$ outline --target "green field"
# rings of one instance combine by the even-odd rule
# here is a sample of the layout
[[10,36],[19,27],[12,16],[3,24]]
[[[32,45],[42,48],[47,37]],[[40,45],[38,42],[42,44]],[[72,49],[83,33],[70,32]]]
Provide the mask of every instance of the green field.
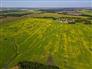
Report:
[[85,15],[92,16],[92,11],[90,10],[83,10],[79,11],[79,12]]
[[40,18],[41,19],[33,18],[23,18],[21,19],[17,19],[13,21],[10,21],[6,23],[0,23],[0,69],[11,67],[12,67],[18,63],[18,62],[26,60],[30,61],[37,62],[45,64],[48,64],[49,62],[48,60],[50,56],[51,61],[51,65],[53,65],[57,66],[61,69],[92,69],[92,23],[91,25],[81,24],[80,23],[74,24],[62,24],[56,21],[50,19],[46,19]]

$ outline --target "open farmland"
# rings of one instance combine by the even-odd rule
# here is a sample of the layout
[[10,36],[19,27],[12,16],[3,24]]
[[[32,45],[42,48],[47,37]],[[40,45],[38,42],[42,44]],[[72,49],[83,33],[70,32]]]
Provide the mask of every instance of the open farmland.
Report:
[[55,21],[51,19],[37,18],[32,18],[28,17],[28,18],[17,19],[13,21],[13,20],[6,23],[0,23],[0,69],[4,68],[5,69],[12,67],[18,63],[18,62],[23,61],[31,61],[40,63],[44,64],[48,64],[57,66],[61,69],[92,69],[92,24],[90,25],[83,24],[79,23],[75,24],[62,24],[59,22]]

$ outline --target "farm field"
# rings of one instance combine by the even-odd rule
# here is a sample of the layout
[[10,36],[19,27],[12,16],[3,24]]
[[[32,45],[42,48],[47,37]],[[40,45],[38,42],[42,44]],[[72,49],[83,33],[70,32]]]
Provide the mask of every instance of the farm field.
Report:
[[88,25],[79,23],[73,24],[61,24],[61,23],[50,19],[40,18],[32,18],[28,17],[28,18],[17,19],[13,21],[10,21],[6,23],[0,23],[0,69],[5,69],[10,68],[16,65],[18,62],[23,61],[29,61],[38,62],[44,64],[48,64],[57,66],[61,69],[92,69],[92,24]]

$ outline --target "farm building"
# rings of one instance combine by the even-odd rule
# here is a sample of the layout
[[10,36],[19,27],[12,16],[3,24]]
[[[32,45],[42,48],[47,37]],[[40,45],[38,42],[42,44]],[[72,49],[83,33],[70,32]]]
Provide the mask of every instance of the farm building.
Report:
[[66,23],[73,24],[75,23],[75,19],[63,18],[59,18],[58,21],[62,23]]

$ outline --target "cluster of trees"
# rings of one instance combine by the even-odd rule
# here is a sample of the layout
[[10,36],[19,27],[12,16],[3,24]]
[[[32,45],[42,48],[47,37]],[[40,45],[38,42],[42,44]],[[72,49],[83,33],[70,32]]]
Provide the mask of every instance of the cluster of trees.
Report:
[[50,19],[57,20],[63,23],[73,24],[78,23],[88,24],[92,24],[90,19],[86,18],[79,18],[75,17],[77,18],[69,17],[33,17],[36,18],[43,18]]
[[24,62],[19,62],[18,64],[20,69],[59,69],[59,67],[50,65],[46,65],[39,63],[27,61],[22,61]]
[[85,24],[92,24],[91,21],[92,20],[86,19],[76,19],[76,23],[77,22]]

